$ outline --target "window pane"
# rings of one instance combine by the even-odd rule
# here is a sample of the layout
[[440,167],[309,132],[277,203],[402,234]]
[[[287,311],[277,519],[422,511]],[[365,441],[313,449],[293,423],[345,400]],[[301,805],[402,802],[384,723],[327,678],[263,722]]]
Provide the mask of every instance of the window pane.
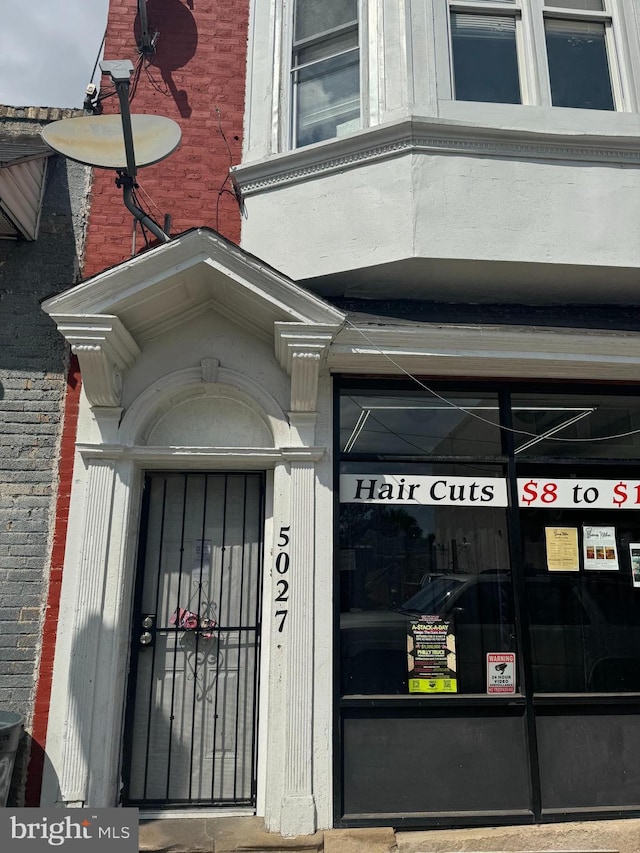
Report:
[[357,20],[358,16],[358,0],[306,0],[297,0],[295,10],[295,40],[298,41]]
[[390,392],[377,395],[354,392],[344,391],[341,400],[341,450],[348,453],[365,453],[419,455],[498,456],[501,451],[497,395],[448,391],[442,393],[442,400],[426,393],[421,396]]
[[516,44],[515,18],[451,13],[453,64],[456,99],[460,100],[505,103],[521,103]]
[[344,55],[316,63],[308,67],[296,72],[296,113],[297,121],[296,146],[302,146],[349,133],[360,128],[360,95],[358,50],[353,50]]
[[[515,652],[511,582],[505,509],[472,506],[458,507],[342,503],[340,513],[341,680],[343,694],[409,694],[409,680],[417,671],[407,652],[407,637],[412,635],[412,623],[446,625],[447,647],[432,644],[425,653],[433,656],[436,678],[440,665],[435,659],[455,655],[446,661],[454,685],[435,685],[432,692],[487,693],[487,653]],[[474,466],[398,466],[369,465],[359,473],[390,472],[409,476],[410,469],[424,475],[489,477],[502,475],[502,469]]]
[[605,25],[598,23],[546,19],[545,24],[548,61],[553,105],[567,107],[604,110],[613,110],[614,106],[605,40]]
[[577,9],[591,11],[604,11],[603,0],[546,0],[545,5],[549,7]]
[[591,511],[588,517],[589,524],[614,529],[616,538],[619,566],[617,570],[582,570],[574,572],[550,572],[547,568],[545,545],[545,526],[577,528],[579,549],[582,554],[585,517],[583,512],[572,510],[528,510],[521,513],[526,579],[526,587],[533,672],[533,689],[538,692],[562,693],[605,692],[640,692],[640,589],[633,586],[629,543],[640,541],[640,522],[637,511],[623,512]]
[[512,394],[513,428],[518,431],[514,437],[517,458],[521,459],[536,456],[577,458],[609,458],[636,459],[640,457],[640,399],[630,396],[572,395]]
[[299,65],[309,63],[313,61],[338,55],[348,50],[353,49],[358,47],[358,33],[355,29],[332,38],[325,39],[308,47],[296,51],[295,55],[294,64]]

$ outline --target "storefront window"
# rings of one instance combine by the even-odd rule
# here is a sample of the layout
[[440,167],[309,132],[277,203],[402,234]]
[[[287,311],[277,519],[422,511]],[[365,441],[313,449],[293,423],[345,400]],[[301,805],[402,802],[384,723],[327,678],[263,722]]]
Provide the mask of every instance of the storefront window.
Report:
[[[640,516],[634,510],[592,511],[529,509],[521,512],[527,609],[531,649],[533,690],[538,693],[597,693],[640,692],[640,580],[634,578],[632,570],[632,545],[640,541]],[[571,536],[575,542],[565,549],[565,556],[574,551],[574,562],[564,570],[553,568],[549,541],[552,536]]]
[[412,389],[370,390],[354,385],[343,388],[340,401],[341,468],[340,473],[339,559],[341,695],[456,694],[570,694],[640,692],[640,472],[616,460],[640,460],[640,401],[624,395],[511,392],[509,387],[475,392],[443,389],[418,394]]
[[[506,508],[482,505],[493,479],[502,475],[501,468],[486,466],[367,466],[363,466],[343,465],[343,498],[340,515],[340,573],[342,676],[343,694],[485,693],[487,657],[489,653],[515,652]],[[385,492],[385,482],[389,488],[429,487],[431,505],[392,505],[367,501]],[[350,502],[350,498],[365,499],[365,502]]]

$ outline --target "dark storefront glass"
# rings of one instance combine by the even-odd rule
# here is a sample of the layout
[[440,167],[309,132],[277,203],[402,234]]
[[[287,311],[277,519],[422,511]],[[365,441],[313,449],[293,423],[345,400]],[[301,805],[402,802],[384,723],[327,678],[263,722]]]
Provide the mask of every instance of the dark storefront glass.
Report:
[[[378,503],[342,503],[340,512],[341,689],[343,694],[406,694],[411,692],[407,638],[412,636],[412,625],[428,616],[446,625],[452,676],[445,689],[455,693],[485,692],[487,652],[515,652],[512,596],[506,511],[504,507],[389,505]],[[402,473],[407,481],[416,473],[437,478],[438,494],[445,494],[447,477],[467,477],[472,483],[481,478],[502,477],[500,466],[460,465],[368,465],[364,467],[346,463],[342,468],[344,474],[367,473],[363,484],[371,489],[371,474]],[[450,485],[461,498],[466,487]]]
[[513,393],[511,399],[516,458],[551,457],[594,459],[640,459],[640,403],[640,399],[629,395],[559,394],[547,393],[543,394]]
[[390,455],[461,456],[481,457],[498,455],[500,451],[499,409],[497,393],[450,391],[443,401],[427,393],[365,392],[355,389],[341,395],[340,428],[340,443],[343,454],[365,453]]
[[[584,502],[580,509],[518,505],[512,494],[509,507],[475,505],[463,499],[449,506],[387,501],[341,502],[339,524],[341,695],[410,695],[412,674],[406,648],[412,637],[412,622],[429,616],[447,623],[455,650],[455,685],[450,690],[460,695],[488,694],[487,654],[512,652],[520,663],[527,654],[516,642],[518,617],[528,638],[527,688],[541,694],[640,691],[640,574],[634,586],[629,544],[640,542],[640,510],[628,508],[640,504],[640,486],[630,485],[624,509],[592,507]],[[442,390],[437,391],[344,389],[340,399],[341,474],[362,476],[360,494],[371,499],[387,474],[408,485],[415,477],[460,478],[493,478],[505,483],[510,468],[515,478],[530,477],[536,482],[554,477],[579,483],[623,478],[640,484],[628,467],[602,466],[601,459],[640,458],[640,400],[628,395]],[[552,570],[547,551],[547,529],[573,530],[576,566],[570,571]],[[587,565],[584,527],[590,525],[614,536],[615,560],[601,570],[597,563]],[[517,673],[513,677],[514,693],[526,690]],[[512,422],[501,437],[500,412]],[[540,476],[536,460],[545,460],[544,476]],[[407,456],[407,462],[379,461]],[[558,459],[559,465],[549,468],[549,458]],[[518,528],[519,540],[509,544]],[[514,570],[521,581],[514,587]]]

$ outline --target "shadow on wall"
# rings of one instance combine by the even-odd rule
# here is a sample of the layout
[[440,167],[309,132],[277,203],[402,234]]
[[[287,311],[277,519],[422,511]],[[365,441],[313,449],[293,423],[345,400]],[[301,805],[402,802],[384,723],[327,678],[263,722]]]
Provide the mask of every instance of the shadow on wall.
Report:
[[[55,156],[49,158],[47,180],[37,241],[0,241],[0,370],[25,371],[30,374],[39,371],[62,371],[65,349],[64,342],[52,320],[39,307],[42,300],[69,288],[79,280],[79,262],[73,228],[82,226],[78,220],[82,215],[80,197],[86,195],[86,168],[75,164],[67,164],[63,157]],[[70,196],[70,177],[79,184],[72,190],[79,195],[73,211]]]
[[[126,695],[126,682],[119,691],[105,674],[102,654],[107,660],[112,653],[119,662],[118,677],[127,680],[131,635],[129,631],[117,634],[103,622],[101,613],[88,618],[73,638],[70,665],[69,689],[70,701],[65,727],[72,733],[75,729],[83,761],[75,763],[88,769],[86,788],[90,806],[99,807],[118,805],[125,801],[123,789],[113,790],[117,802],[91,802],[92,783],[105,771],[104,760],[110,760],[103,747],[108,733],[105,717],[120,721],[123,717],[118,697]],[[165,780],[175,797],[176,785],[185,786],[184,770],[192,767],[192,758],[189,750],[166,711],[156,703],[161,700],[166,689],[155,676],[150,686],[155,698],[150,708],[139,714],[134,728],[123,732],[123,737],[114,747],[119,756],[119,774],[114,784],[121,784],[125,776],[134,782],[127,800],[164,799]],[[131,767],[131,744],[134,737],[143,747],[136,749],[136,756],[146,752],[150,759]],[[87,684],[95,684],[98,673],[103,673],[97,695],[92,697],[86,690]],[[68,794],[59,787],[62,780],[57,779],[59,803]],[[66,780],[66,784],[72,784],[76,790],[82,790],[83,785],[75,780]],[[132,702],[136,694],[135,683],[130,691]],[[95,717],[94,708],[99,711],[100,717]],[[67,742],[65,753],[70,749]]]
[[[142,72],[147,74],[152,85],[163,94],[173,97],[179,112],[183,118],[189,118],[192,112],[186,90],[178,90],[172,75],[173,72],[185,66],[195,54],[198,43],[198,33],[196,23],[193,16],[189,10],[193,10],[193,2],[189,2],[189,9],[180,0],[147,0],[147,20],[150,33],[158,32],[156,51]],[[134,28],[136,43],[140,38],[140,21],[137,15]],[[154,79],[154,67],[160,71],[161,81]]]
[[[25,794],[25,783],[27,779],[27,769],[31,773],[34,767],[38,767],[38,781],[44,771],[51,778],[55,777],[55,772],[42,745],[27,733],[23,732],[21,738],[14,768],[7,806],[21,807],[25,805],[35,806],[39,803],[40,795],[39,786],[32,792],[27,789]],[[23,792],[25,801],[23,803]]]

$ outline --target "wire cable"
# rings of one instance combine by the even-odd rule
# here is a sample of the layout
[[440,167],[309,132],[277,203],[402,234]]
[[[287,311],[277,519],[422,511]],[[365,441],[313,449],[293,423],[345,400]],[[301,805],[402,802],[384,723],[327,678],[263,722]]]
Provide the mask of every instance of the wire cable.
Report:
[[[457,404],[441,395],[402,366],[387,353],[380,349],[362,329],[356,326],[347,318],[344,324],[358,333],[380,354],[384,357],[402,373],[410,379],[426,392],[452,408],[464,413],[469,416],[489,425],[514,434],[534,438],[540,437],[537,433],[496,424],[495,422],[476,414],[471,410]],[[568,443],[577,443],[611,441],[635,435],[640,434],[640,428],[622,433],[598,437],[580,438],[560,438],[553,436],[545,437],[545,441]]]

